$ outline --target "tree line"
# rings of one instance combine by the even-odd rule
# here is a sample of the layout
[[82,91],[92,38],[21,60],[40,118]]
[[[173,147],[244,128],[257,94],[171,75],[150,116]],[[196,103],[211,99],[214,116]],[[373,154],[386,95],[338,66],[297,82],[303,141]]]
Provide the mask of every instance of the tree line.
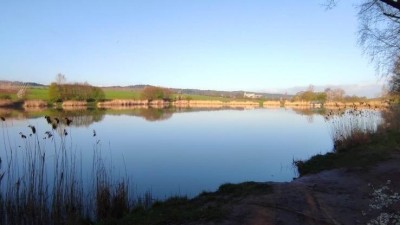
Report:
[[354,96],[345,95],[345,91],[343,89],[339,88],[327,88],[322,92],[316,92],[315,93],[314,88],[311,84],[310,87],[305,91],[298,92],[294,97],[293,95],[292,101],[314,101],[318,102],[323,103],[327,101],[350,102],[353,102],[364,101],[368,99],[365,97],[361,97],[353,95]]

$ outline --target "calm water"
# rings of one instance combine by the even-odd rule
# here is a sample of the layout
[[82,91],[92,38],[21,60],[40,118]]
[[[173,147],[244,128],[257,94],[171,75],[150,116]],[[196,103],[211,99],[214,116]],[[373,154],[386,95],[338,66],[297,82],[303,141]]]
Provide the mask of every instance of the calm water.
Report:
[[[52,129],[44,119],[44,115],[56,116],[60,118],[68,117],[74,119],[70,127],[60,125],[57,132],[62,135],[64,128],[69,133],[66,137],[67,145],[82,161],[84,177],[90,167],[94,149],[100,149],[105,160],[112,168],[112,172],[115,177],[127,175],[137,194],[150,190],[155,197],[162,198],[176,194],[193,196],[204,190],[212,191],[225,182],[236,183],[246,181],[290,181],[297,175],[292,165],[293,159],[306,159],[318,153],[324,153],[332,149],[332,143],[329,126],[322,115],[312,112],[278,108],[280,109],[222,110],[182,110],[140,109],[76,111],[48,111],[30,112],[7,111],[2,113],[8,116],[7,121],[2,123],[1,138],[6,145],[1,144],[0,157],[5,158],[4,146],[9,145],[13,148],[23,150],[19,147],[31,142],[29,135],[31,132],[27,125],[34,125],[39,135],[39,141],[49,151],[52,144],[45,137],[44,132]],[[23,132],[28,138],[22,140],[18,132]],[[51,152],[45,157],[52,157]],[[92,136],[95,129],[96,136]],[[54,138],[59,138],[57,133]]]

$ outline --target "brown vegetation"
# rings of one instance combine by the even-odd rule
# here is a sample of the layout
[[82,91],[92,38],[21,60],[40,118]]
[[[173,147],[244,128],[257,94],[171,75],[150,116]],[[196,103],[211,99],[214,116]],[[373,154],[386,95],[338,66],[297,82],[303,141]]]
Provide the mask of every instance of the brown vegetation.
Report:
[[62,104],[62,108],[65,110],[86,110],[87,108],[88,103],[85,101],[64,101]]
[[173,92],[169,89],[160,87],[148,86],[144,88],[141,94],[141,98],[144,99],[146,99],[150,101],[155,100],[170,100],[172,93]]
[[250,101],[230,101],[226,102],[213,100],[179,100],[172,103],[174,106],[181,107],[250,107],[248,106],[254,107],[258,107],[259,103],[258,102]]
[[116,100],[100,102],[97,105],[98,107],[103,108],[112,107],[117,106],[115,107],[122,106],[139,106],[148,105],[150,101],[146,100],[140,100],[118,99],[114,99]]
[[87,104],[87,102],[85,101],[75,101],[69,100],[71,101],[64,101],[62,104],[62,106],[86,106]]
[[5,107],[12,106],[14,103],[12,100],[6,99],[0,99],[0,107]]
[[271,101],[264,101],[263,104],[264,108],[266,106],[280,106],[281,105],[281,101],[273,101],[269,100]]
[[23,105],[24,108],[40,108],[47,107],[48,103],[46,101],[40,100],[26,100]]
[[52,83],[49,87],[49,100],[56,102],[72,100],[81,101],[97,101],[105,99],[105,94],[101,88],[92,86],[88,84],[78,84],[80,83],[72,84],[62,84]]

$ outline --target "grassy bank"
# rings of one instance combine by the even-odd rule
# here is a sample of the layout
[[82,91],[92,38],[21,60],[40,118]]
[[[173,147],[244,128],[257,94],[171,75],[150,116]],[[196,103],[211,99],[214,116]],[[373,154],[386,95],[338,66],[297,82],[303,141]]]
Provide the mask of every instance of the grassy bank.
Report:
[[161,202],[162,201],[156,201],[150,208],[136,207],[127,215],[123,218],[118,220],[114,219],[104,220],[98,224],[107,225],[138,224],[142,225],[175,224],[186,224],[194,221],[204,223],[211,221],[218,224],[225,219],[230,210],[229,205],[234,204],[238,200],[247,197],[273,193],[272,186],[266,183],[247,182],[239,184],[222,184],[216,192],[204,192],[192,199],[188,199],[187,197],[173,197]]
[[[341,116],[336,118],[335,124],[332,131],[333,135],[334,147],[333,151],[326,154],[319,154],[314,156],[307,160],[297,160],[293,162],[297,167],[300,176],[316,173],[326,170],[341,168],[367,167],[381,161],[390,159],[392,155],[400,153],[400,107],[396,106],[382,112],[383,122],[377,126],[376,130],[371,130],[372,124],[377,123],[373,119],[351,110],[353,116],[345,118],[343,112],[339,112]],[[356,119],[362,117],[364,124]]]

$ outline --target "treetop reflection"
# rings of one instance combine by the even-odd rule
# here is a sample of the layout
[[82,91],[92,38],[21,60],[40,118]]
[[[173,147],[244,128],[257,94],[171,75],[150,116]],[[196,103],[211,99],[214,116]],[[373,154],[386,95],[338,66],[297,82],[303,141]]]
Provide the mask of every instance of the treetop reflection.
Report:
[[[172,107],[162,108],[146,107],[140,106],[142,107],[129,107],[101,108],[82,108],[56,109],[40,108],[33,110],[23,110],[4,108],[0,108],[0,116],[8,119],[21,120],[32,118],[46,117],[47,116],[53,118],[60,118],[59,124],[66,125],[67,121],[65,118],[73,120],[69,122],[71,126],[79,127],[83,126],[87,127],[93,123],[102,121],[106,115],[124,115],[140,117],[150,122],[166,120],[170,119],[175,113],[185,113],[207,111],[234,110],[242,111],[240,110],[247,110],[242,107],[227,107],[217,108],[213,107],[195,108],[186,108]],[[301,109],[291,109],[297,114],[309,116],[318,115],[322,115],[325,113],[325,109],[320,109],[316,110],[311,108],[303,108]]]

